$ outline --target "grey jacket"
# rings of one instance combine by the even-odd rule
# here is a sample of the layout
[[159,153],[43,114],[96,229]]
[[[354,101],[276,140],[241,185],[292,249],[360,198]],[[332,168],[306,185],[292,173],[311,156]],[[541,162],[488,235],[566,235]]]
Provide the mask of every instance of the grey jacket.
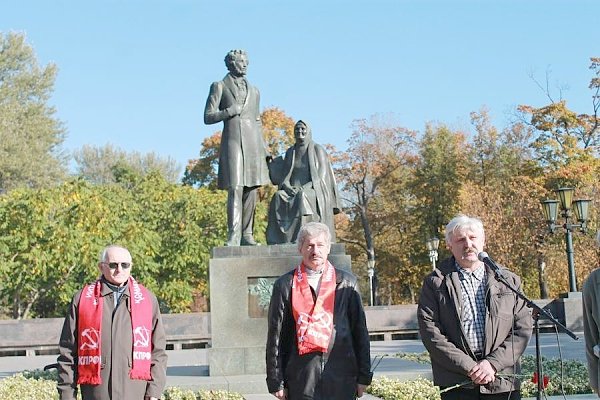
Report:
[[[130,309],[130,293],[128,287],[124,292],[118,306],[115,310],[112,290],[103,282],[101,292],[104,302],[103,309],[101,335],[101,371],[102,385],[81,385],[82,400],[143,400],[144,396],[161,397],[166,383],[167,356],[166,351],[166,338],[157,300],[155,296],[151,293],[152,308],[153,312],[152,319],[153,326],[152,339],[153,344],[151,369],[152,381],[133,380],[128,377],[132,364],[132,327]],[[77,324],[78,308],[81,291],[79,291],[72,300],[62,331],[59,345],[58,368],[58,392],[61,400],[76,400],[77,386]]]
[[[455,267],[455,258],[451,257],[443,262],[425,278],[419,299],[418,312],[419,331],[422,340],[430,355],[432,365],[434,384],[440,386],[452,386],[469,380],[468,373],[476,364],[475,356],[469,346],[460,319],[462,307],[462,300],[459,273]],[[519,360],[528,345],[532,332],[532,321],[531,314],[524,301],[520,299],[502,283],[497,281],[493,272],[487,268],[486,312],[484,356],[500,375],[520,374]],[[480,387],[480,391],[485,394],[506,392],[520,389],[520,380],[498,375],[493,383]],[[514,287],[521,291],[519,277],[503,267],[502,272]]]
[[593,390],[598,394],[600,370],[599,369],[599,359],[594,353],[594,346],[600,345],[600,269],[595,269],[589,275],[584,282],[582,287],[583,305],[583,319],[585,343],[590,385]]

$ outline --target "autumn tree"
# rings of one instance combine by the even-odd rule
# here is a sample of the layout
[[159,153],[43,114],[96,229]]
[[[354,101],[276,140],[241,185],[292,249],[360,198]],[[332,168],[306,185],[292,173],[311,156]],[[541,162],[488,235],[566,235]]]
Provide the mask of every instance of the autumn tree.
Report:
[[504,181],[502,186],[486,187],[482,185],[474,185],[464,186],[459,195],[461,212],[479,217],[483,221],[486,234],[486,251],[490,253],[495,260],[515,272],[522,278],[525,291],[531,295],[537,295],[539,291],[538,269],[540,253],[536,246],[544,235],[545,230],[540,205],[540,200],[545,194],[545,190],[538,179],[525,176],[513,176]]
[[[598,184],[600,173],[600,161],[599,157],[600,143],[599,118],[600,102],[600,58],[591,58],[590,68],[594,74],[588,86],[592,90],[591,103],[591,112],[578,114],[567,107],[567,103],[560,90],[557,97],[551,93],[548,73],[544,84],[534,79],[534,81],[546,95],[550,103],[541,107],[522,105],[518,107],[520,121],[533,129],[535,135],[531,146],[541,171],[539,184],[545,188],[545,193],[538,198],[538,202],[544,198],[555,197],[553,190],[559,187],[574,187],[579,196],[592,200],[592,210],[600,208]],[[545,229],[534,243],[541,260],[547,265],[549,289],[552,296],[567,290],[566,258],[564,251],[564,239],[561,234],[550,235]],[[586,260],[593,258],[591,240],[591,233],[587,235],[573,235],[574,252],[576,265],[577,280],[580,284],[589,271],[589,264]],[[591,213],[589,225],[593,231],[598,225],[598,218],[595,213]],[[540,215],[539,207],[535,215]]]
[[533,160],[531,145],[533,134],[533,128],[517,121],[501,131],[493,125],[488,109],[484,107],[477,112],[472,112],[470,116],[472,125],[475,131],[469,143],[469,153],[468,155],[472,165],[468,166],[470,179],[480,185],[490,187],[497,187],[511,177],[519,175],[528,175],[533,176],[540,173]]
[[[342,190],[345,211],[350,218],[345,223],[348,227],[342,230],[338,236],[339,240],[353,245],[360,249],[362,254],[357,254],[359,260],[375,263],[376,257],[376,238],[385,236],[388,229],[393,229],[391,221],[387,218],[389,210],[383,201],[381,189],[384,184],[393,180],[394,174],[402,175],[400,170],[413,162],[413,148],[415,133],[394,123],[390,115],[374,115],[369,120],[365,119],[354,120],[352,126],[353,132],[348,142],[349,146],[345,155],[340,155],[334,165],[335,172]],[[396,198],[395,207],[403,207]]]
[[24,34],[11,33],[5,34],[0,33],[0,193],[18,187],[41,187],[59,182],[64,177],[66,168],[66,158],[60,149],[65,136],[64,124],[55,117],[55,109],[48,104],[52,93],[58,67],[52,64],[42,67],[38,63],[32,47],[27,44]]
[[295,121],[283,111],[276,107],[272,107],[264,110],[261,114],[261,118],[264,138],[270,153],[274,156],[281,155],[295,142],[294,135],[294,129]]
[[76,163],[76,174],[86,180],[93,183],[98,184],[113,183],[117,181],[118,170],[127,167],[141,176],[143,176],[153,171],[160,173],[167,181],[175,183],[179,178],[180,168],[175,160],[169,157],[163,157],[154,152],[147,153],[143,154],[137,151],[128,152],[110,144],[102,146],[85,145],[73,152],[73,157]]
[[422,262],[422,253],[424,246],[421,229],[422,223],[414,212],[417,205],[416,199],[411,190],[411,185],[414,173],[416,157],[412,149],[410,154],[406,154],[406,163],[392,173],[380,186],[379,195],[374,198],[369,208],[373,216],[372,220],[372,230],[377,233],[374,238],[377,260],[378,294],[382,304],[414,303],[425,272],[430,270],[429,264]]
[[535,107],[528,105],[520,105],[518,109],[521,119],[535,128],[538,134],[533,144],[542,165],[556,168],[570,163],[597,157],[600,149],[600,122],[599,118],[600,102],[600,58],[594,57],[591,61],[590,69],[595,73],[588,86],[592,91],[592,103],[591,114],[578,114],[567,107],[567,101],[562,98],[562,92],[557,99],[551,93],[548,82],[549,78],[547,73],[545,86],[534,79],[536,83],[545,93],[551,103],[541,107]]

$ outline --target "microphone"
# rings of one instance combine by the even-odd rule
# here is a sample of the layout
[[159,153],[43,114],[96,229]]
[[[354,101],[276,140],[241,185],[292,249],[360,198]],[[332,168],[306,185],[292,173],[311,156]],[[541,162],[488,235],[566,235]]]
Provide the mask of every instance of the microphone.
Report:
[[500,268],[489,256],[487,252],[483,252],[478,253],[478,259],[486,265],[496,273],[496,275],[503,276],[502,272]]

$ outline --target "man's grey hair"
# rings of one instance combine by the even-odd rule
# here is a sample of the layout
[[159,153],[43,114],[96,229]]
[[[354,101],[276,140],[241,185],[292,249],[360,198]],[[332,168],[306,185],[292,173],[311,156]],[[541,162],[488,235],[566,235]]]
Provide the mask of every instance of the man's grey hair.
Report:
[[301,227],[298,234],[297,238],[297,242],[298,250],[302,249],[303,244],[307,237],[313,238],[318,236],[324,233],[328,244],[332,243],[331,242],[331,233],[327,225],[319,222],[309,222]]
[[450,244],[453,235],[456,231],[463,230],[467,230],[480,231],[484,233],[483,223],[480,219],[460,214],[453,218],[447,225],[445,231],[445,239],[447,244]]
[[116,244],[112,244],[107,246],[100,252],[99,262],[101,262],[101,263],[106,261],[108,251],[111,249],[115,248],[119,248],[125,250],[129,252],[128,249],[122,246]]
[[230,50],[226,55],[224,60],[228,70],[231,70],[231,65],[233,61],[240,57],[245,56],[247,59],[247,54],[245,50],[237,49],[233,50]]

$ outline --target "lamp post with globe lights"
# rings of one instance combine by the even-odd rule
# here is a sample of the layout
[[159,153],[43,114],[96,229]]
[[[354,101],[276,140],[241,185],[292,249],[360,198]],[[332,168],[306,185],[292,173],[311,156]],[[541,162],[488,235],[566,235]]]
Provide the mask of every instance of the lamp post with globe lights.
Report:
[[[589,210],[590,200],[585,199],[573,200],[574,188],[563,187],[555,190],[558,196],[559,200],[549,199],[542,201],[542,206],[544,214],[550,233],[555,233],[556,229],[562,227],[565,231],[565,238],[569,277],[569,292],[577,292],[577,284],[574,265],[572,236],[572,232],[577,228],[582,232],[586,233]],[[564,219],[564,223],[558,221],[558,215],[560,205],[560,216]]]
[[426,241],[426,245],[428,252],[429,258],[432,264],[432,269],[436,269],[436,262],[438,259],[438,252],[439,244],[440,240],[436,237],[432,237],[434,238],[431,238]]

